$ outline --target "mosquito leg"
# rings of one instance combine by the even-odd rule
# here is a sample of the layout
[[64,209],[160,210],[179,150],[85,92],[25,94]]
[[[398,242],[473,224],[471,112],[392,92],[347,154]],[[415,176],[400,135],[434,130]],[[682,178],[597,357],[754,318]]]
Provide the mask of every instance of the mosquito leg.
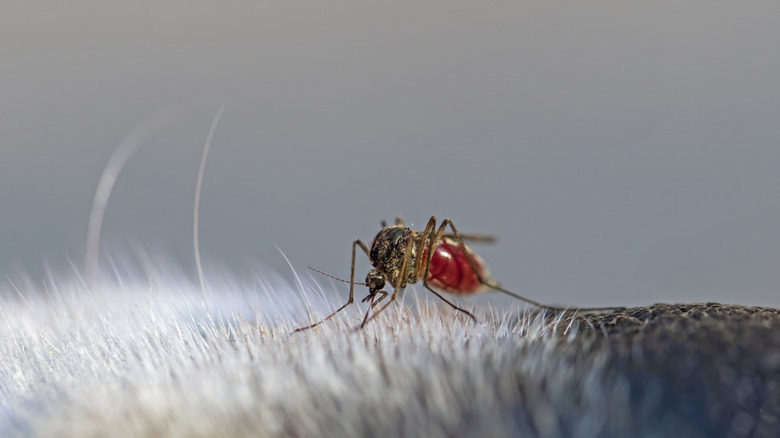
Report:
[[352,248],[352,256],[350,280],[350,292],[348,301],[342,306],[334,312],[322,320],[309,326],[299,328],[293,331],[292,334],[298,332],[313,328],[330,319],[349,305],[354,302],[354,292],[355,280],[354,282],[356,259],[356,249],[359,245],[366,255],[368,255],[369,251],[365,244],[360,241],[360,239],[356,239],[353,243]]
[[436,217],[432,215],[420,239],[420,248],[425,248],[427,240],[427,247],[425,251],[419,251],[426,254],[424,262],[423,257],[419,257],[415,264],[415,278],[421,278],[421,273],[424,287],[430,291],[435,295],[454,309],[462,312],[469,316],[476,323],[476,317],[468,311],[452,303],[428,285],[428,278],[430,261],[437,244],[441,239],[447,226],[447,221],[442,222],[438,230],[434,233],[436,226]]
[[[424,230],[420,235],[418,243],[416,242],[419,254],[416,258],[413,270],[413,277],[419,281],[421,272],[423,271],[423,267],[427,265],[427,261],[431,258],[432,248],[435,248],[435,242],[431,241],[427,246],[427,253],[426,252],[426,240],[431,240],[435,236],[434,231],[436,224],[436,217],[432,216],[429,220]],[[426,275],[423,277],[423,280],[427,279],[427,270],[425,270]],[[428,255],[423,257],[424,252]]]
[[[405,225],[405,222],[401,216],[396,216],[395,219],[395,225]],[[382,228],[386,228],[388,226],[386,221],[381,219],[380,224]]]
[[472,255],[464,243],[462,238],[452,223],[451,219],[443,219],[442,226],[448,225],[452,231],[454,236],[463,250],[467,257],[469,264],[480,283],[494,290],[504,293],[522,301],[542,309],[555,312],[574,311],[612,311],[625,310],[625,307],[604,307],[582,308],[568,308],[545,305],[541,303],[516,294],[505,289],[492,281],[482,278],[477,268]]
[[476,317],[470,312],[454,304],[445,298],[439,293],[430,287],[427,283],[427,280],[423,284],[425,288],[426,288],[435,295],[454,309],[459,311],[469,316],[476,324],[477,320]]

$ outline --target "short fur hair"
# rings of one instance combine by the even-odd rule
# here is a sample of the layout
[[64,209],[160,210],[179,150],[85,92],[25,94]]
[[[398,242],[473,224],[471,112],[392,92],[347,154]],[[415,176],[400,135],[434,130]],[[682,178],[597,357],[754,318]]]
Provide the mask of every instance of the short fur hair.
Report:
[[0,293],[2,312],[0,351],[0,436],[117,437],[257,437],[381,437],[392,436],[463,437],[708,437],[777,436],[780,429],[780,313],[775,309],[712,304],[658,305],[602,315],[546,314],[527,309],[476,308],[477,323],[447,307],[424,300],[394,306],[362,330],[354,331],[362,316],[357,307],[312,330],[291,335],[292,329],[319,318],[337,302],[336,294],[320,294],[316,284],[303,282],[296,289],[273,276],[251,286],[213,278],[206,294],[177,275],[157,273],[144,283],[102,282],[89,291],[73,279],[40,286],[31,282]]

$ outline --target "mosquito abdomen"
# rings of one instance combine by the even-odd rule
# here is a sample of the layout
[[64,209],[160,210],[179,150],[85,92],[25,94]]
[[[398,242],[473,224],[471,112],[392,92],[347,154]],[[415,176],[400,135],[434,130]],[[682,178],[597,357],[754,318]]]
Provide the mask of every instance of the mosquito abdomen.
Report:
[[449,239],[443,239],[436,248],[430,261],[428,276],[428,283],[436,288],[455,294],[470,294],[482,291],[485,287],[480,282],[469,262],[467,251],[473,259],[475,267],[483,279],[487,279],[489,274],[485,265],[481,258],[470,250]]

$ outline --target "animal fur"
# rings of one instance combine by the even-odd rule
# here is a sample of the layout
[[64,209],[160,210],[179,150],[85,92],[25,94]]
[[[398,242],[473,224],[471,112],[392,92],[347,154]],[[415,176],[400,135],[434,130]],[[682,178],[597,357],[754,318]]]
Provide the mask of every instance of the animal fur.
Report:
[[607,315],[545,315],[519,309],[474,308],[478,323],[426,299],[394,306],[361,331],[354,331],[362,316],[357,306],[316,329],[291,335],[293,329],[325,315],[343,300],[344,291],[324,293],[311,281],[294,287],[271,275],[251,285],[212,281],[205,297],[197,286],[181,281],[179,274],[149,274],[147,283],[101,282],[90,291],[74,280],[21,285],[0,294],[0,436],[61,437],[369,437],[373,436],[480,437],[771,437],[780,436],[780,315],[779,310],[710,304],[650,306]]

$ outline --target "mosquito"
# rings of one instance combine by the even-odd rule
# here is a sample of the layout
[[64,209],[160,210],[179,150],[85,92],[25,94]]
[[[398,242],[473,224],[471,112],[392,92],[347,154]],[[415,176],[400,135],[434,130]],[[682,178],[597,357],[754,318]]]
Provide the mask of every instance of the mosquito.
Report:
[[[313,328],[330,319],[354,302],[355,285],[367,286],[370,292],[361,302],[369,302],[369,307],[359,329],[375,318],[396,300],[399,291],[422,280],[423,286],[454,309],[463,313],[476,322],[476,317],[470,312],[454,304],[439,293],[436,289],[456,295],[471,295],[491,289],[508,295],[542,309],[557,312],[570,310],[587,311],[612,311],[625,309],[621,307],[577,308],[573,309],[546,305],[506,290],[492,279],[482,258],[471,250],[463,241],[490,243],[496,241],[492,236],[476,234],[460,234],[450,219],[443,219],[437,229],[437,218],[433,215],[422,232],[412,230],[399,216],[394,225],[389,226],[383,221],[382,228],[372,241],[370,249],[358,238],[353,242],[350,280],[346,281],[310,267],[314,271],[339,281],[350,284],[349,298],[346,303],[324,319],[314,324],[296,329],[293,333]],[[366,254],[373,268],[368,273],[364,283],[355,282],[356,251],[358,247]],[[389,295],[384,289],[387,282],[394,289],[389,301],[371,314],[372,310]]]

